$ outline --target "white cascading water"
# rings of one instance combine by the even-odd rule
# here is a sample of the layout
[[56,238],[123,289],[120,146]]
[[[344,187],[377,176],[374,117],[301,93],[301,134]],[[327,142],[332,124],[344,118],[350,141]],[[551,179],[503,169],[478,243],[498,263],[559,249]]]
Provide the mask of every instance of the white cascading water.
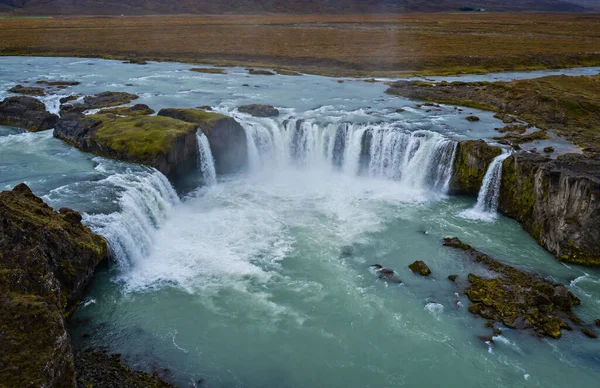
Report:
[[502,168],[503,162],[511,153],[503,149],[502,153],[493,159],[488,168],[482,182],[477,201],[474,207],[463,212],[460,215],[465,218],[486,221],[492,221],[496,219],[498,202],[502,176]]
[[406,131],[391,123],[334,123],[323,123],[310,119],[288,119],[280,122],[270,119],[259,119],[244,117],[236,117],[246,130],[251,171],[260,170],[268,166],[281,167],[292,165],[304,167],[330,167],[350,175],[358,174],[399,181],[407,187],[416,189],[431,190],[438,193],[447,193],[457,143],[435,132],[421,130],[412,132]]
[[[84,221],[93,231],[105,237],[108,242],[116,263],[123,269],[128,268],[132,262],[139,262],[149,255],[154,241],[154,234],[165,220],[173,207],[180,202],[175,191],[165,176],[154,168],[144,168],[144,171],[128,171],[117,173],[106,178],[100,184],[112,187],[119,191],[118,200],[119,211],[106,214],[84,214]],[[104,168],[100,164],[97,168]]]
[[208,186],[214,186],[217,182],[214,160],[210,147],[208,139],[199,129],[196,135],[197,139],[198,155],[198,168],[202,177],[203,183]]

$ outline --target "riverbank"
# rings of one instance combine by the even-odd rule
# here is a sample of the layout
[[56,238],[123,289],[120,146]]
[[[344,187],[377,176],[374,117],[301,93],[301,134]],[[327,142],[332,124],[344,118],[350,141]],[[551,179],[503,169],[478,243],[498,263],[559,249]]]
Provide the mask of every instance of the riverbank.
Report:
[[222,66],[249,66],[279,68],[320,75],[362,77],[394,77],[412,75],[440,75],[460,73],[481,73],[510,70],[518,71],[600,65],[600,16],[591,14],[458,14],[356,15],[186,16],[2,18],[0,55],[63,56],[207,63]]

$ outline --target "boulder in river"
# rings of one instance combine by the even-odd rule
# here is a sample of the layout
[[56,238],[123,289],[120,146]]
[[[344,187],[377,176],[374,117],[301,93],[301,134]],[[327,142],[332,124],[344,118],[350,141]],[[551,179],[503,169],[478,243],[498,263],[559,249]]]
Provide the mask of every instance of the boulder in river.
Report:
[[370,268],[374,268],[377,273],[377,277],[380,279],[385,281],[389,283],[397,284],[401,284],[402,282],[400,279],[395,276],[395,272],[392,269],[386,268],[379,264],[375,264],[370,266]]
[[448,279],[453,282],[456,282],[456,280],[458,276],[459,275],[452,274],[450,275],[448,275]]
[[475,122],[480,121],[480,118],[476,116],[472,115],[468,115],[470,116],[466,116],[465,119],[470,122]]
[[467,276],[470,284],[464,292],[472,303],[469,307],[470,312],[493,322],[502,323],[508,327],[519,329],[530,329],[539,336],[547,336],[558,339],[561,335],[561,329],[571,329],[570,325],[565,321],[571,317],[576,318],[572,310],[573,306],[580,305],[580,300],[567,289],[564,285],[552,282],[501,263],[486,255],[463,243],[457,238],[445,238],[444,245],[461,250],[472,260],[483,265],[486,269],[497,274],[495,278],[477,276],[471,273]]
[[85,109],[96,109],[115,106],[126,104],[140,97],[134,94],[123,92],[115,92],[107,91],[92,96],[88,96],[84,97],[84,101]]
[[271,71],[262,69],[248,69],[248,73],[252,75],[275,75],[275,73]]
[[0,102],[0,125],[6,125],[25,129],[34,132],[50,129],[56,125],[59,116],[47,112],[44,104],[38,100],[34,98],[26,96],[18,96],[16,97],[9,97]]
[[104,109],[98,112],[100,114],[111,114],[123,116],[137,116],[150,115],[156,112],[145,104],[137,104],[132,106],[110,108]]
[[75,373],[69,336],[66,330],[64,316],[75,308],[97,265],[108,258],[108,246],[103,238],[93,233],[80,222],[81,218],[77,212],[65,208],[59,214],[33,194],[25,184],[19,184],[13,190],[0,192],[0,253],[0,334],[2,341],[0,348],[0,369],[2,373],[2,384],[11,387],[42,386],[47,387],[75,387]]
[[271,105],[253,104],[249,105],[238,106],[238,112],[246,113],[256,117],[275,117],[279,115],[279,110]]
[[427,276],[431,274],[431,271],[427,265],[422,261],[416,261],[414,262],[408,266],[411,271],[416,274],[418,274],[422,276]]
[[45,96],[45,91],[43,88],[37,87],[32,87],[20,85],[17,85],[12,88],[8,90],[9,92],[19,94],[34,96]]
[[215,167],[217,174],[226,174],[239,172],[246,169],[248,161],[248,155],[246,133],[244,129],[236,120],[229,116],[197,109],[189,109],[167,108],[159,111],[158,116],[163,116],[195,124],[205,134],[208,139],[213,157],[215,162]]

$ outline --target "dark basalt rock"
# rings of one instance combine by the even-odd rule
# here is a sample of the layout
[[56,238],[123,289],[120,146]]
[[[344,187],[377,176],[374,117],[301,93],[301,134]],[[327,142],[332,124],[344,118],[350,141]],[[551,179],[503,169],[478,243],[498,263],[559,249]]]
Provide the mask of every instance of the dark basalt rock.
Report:
[[465,293],[473,304],[468,308],[471,313],[478,315],[492,322],[502,323],[511,328],[532,330],[539,336],[547,336],[558,339],[561,335],[561,329],[572,329],[564,320],[575,316],[572,310],[573,306],[579,305],[581,301],[561,284],[557,284],[501,263],[463,243],[457,238],[446,238],[442,244],[464,251],[469,258],[481,264],[498,275],[498,278],[484,278],[471,274],[467,275],[470,285],[466,288]]
[[395,276],[395,272],[392,269],[384,268],[379,264],[376,264],[369,266],[377,271],[377,277],[380,279],[390,283],[397,284],[401,284],[402,282],[400,279]]
[[125,64],[133,64],[142,65],[146,65],[148,62],[142,59],[132,58],[131,58],[126,61],[122,62]]
[[470,122],[475,122],[480,121],[480,118],[476,116],[472,115],[468,116],[466,116],[465,119]]
[[68,102],[73,101],[78,99],[78,96],[74,95],[69,95],[71,96],[64,97],[59,100],[60,103],[63,104],[67,103]]
[[107,388],[119,387],[144,388],[174,388],[174,386],[162,380],[157,375],[152,375],[139,371],[132,370],[121,363],[120,354],[109,354],[102,350],[96,350],[88,348],[75,353],[75,366],[77,373],[77,386],[82,387]]
[[582,331],[586,336],[593,339],[597,338],[597,334],[595,332],[588,328],[583,328]]
[[58,116],[47,112],[44,104],[35,98],[24,96],[9,97],[0,102],[0,125],[6,125],[26,129],[33,132],[45,130],[53,128],[57,124]]
[[448,277],[448,281],[449,280],[453,282],[456,282],[456,280],[458,276],[459,275],[449,275]]
[[25,184],[19,184],[11,191],[0,192],[0,335],[2,342],[0,349],[0,366],[2,385],[13,387],[40,386],[51,387],[75,387],[75,374],[69,336],[65,327],[64,316],[75,308],[97,265],[108,258],[108,247],[104,239],[94,234],[80,222],[81,217],[78,212],[64,208],[59,214],[33,194]]
[[60,81],[62,80],[56,81],[40,80],[35,82],[37,83],[35,84],[57,87],[64,87],[80,85],[80,82],[74,81]]
[[495,146],[490,146],[484,140],[468,141],[462,141],[458,143],[453,168],[453,172],[450,183],[450,191],[455,194],[462,194],[477,195],[480,189],[483,179],[488,168],[494,158],[502,153],[502,148]]
[[125,104],[139,98],[139,96],[130,93],[122,92],[113,92],[107,91],[92,96],[88,96],[84,97],[84,101],[85,109],[96,109],[115,106]]
[[408,266],[411,271],[416,274],[418,274],[422,276],[427,276],[431,274],[431,271],[427,265],[422,261],[416,261],[414,262]]
[[43,88],[35,87],[30,87],[21,85],[17,85],[7,91],[9,92],[19,94],[35,96],[45,96],[45,91]]
[[600,266],[600,159],[577,154],[560,155],[556,160],[537,154],[525,152],[517,152],[506,159],[503,164],[502,180],[499,199],[499,210],[504,214],[517,220],[538,242],[542,246],[555,255],[559,260],[584,265]]
[[184,109],[168,108],[159,110],[158,115],[168,117],[187,122],[196,124],[205,135],[207,136],[215,163],[215,167],[217,174],[227,174],[240,172],[246,170],[248,163],[248,158],[246,136],[245,130],[236,120],[231,117],[212,112],[208,112],[197,109]]
[[543,149],[544,153],[553,153],[555,151],[554,147],[548,146],[550,147],[546,147]]
[[100,114],[111,114],[125,116],[137,116],[150,115],[156,112],[148,106],[144,104],[137,104],[130,107],[120,107],[104,109],[98,112]]
[[253,104],[251,105],[245,105],[238,107],[238,112],[246,113],[256,117],[275,117],[279,115],[279,110],[270,105]]

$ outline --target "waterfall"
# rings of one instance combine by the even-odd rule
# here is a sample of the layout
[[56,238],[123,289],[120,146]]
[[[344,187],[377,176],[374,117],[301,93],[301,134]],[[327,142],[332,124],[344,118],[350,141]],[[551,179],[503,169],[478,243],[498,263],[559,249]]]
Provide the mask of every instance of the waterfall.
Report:
[[253,118],[245,116],[236,118],[246,130],[251,171],[273,168],[279,168],[289,165],[305,168],[328,168],[350,175],[361,175],[397,181],[410,188],[438,193],[446,193],[452,173],[453,162],[457,143],[435,132],[425,130],[411,131],[401,127],[399,123],[371,123],[323,122],[316,119],[298,118],[290,118],[280,121],[268,118]]
[[[142,260],[149,255],[153,245],[154,233],[164,222],[174,205],[178,204],[180,200],[166,177],[156,169],[148,167],[139,167],[142,169],[119,171],[98,182],[103,189],[116,194],[116,210],[110,213],[84,214],[84,222],[95,232],[106,238],[117,265],[123,269],[127,268],[134,262]],[[106,168],[102,163],[97,169]]]
[[208,139],[199,129],[196,135],[197,139],[198,155],[198,168],[202,177],[203,183],[208,186],[214,185],[217,183],[215,166],[214,161],[208,140]]
[[464,218],[487,221],[492,221],[496,219],[499,194],[501,183],[503,161],[510,155],[509,151],[503,149],[502,153],[493,159],[489,166],[483,179],[482,183],[475,206],[471,209],[465,211],[460,214]]

